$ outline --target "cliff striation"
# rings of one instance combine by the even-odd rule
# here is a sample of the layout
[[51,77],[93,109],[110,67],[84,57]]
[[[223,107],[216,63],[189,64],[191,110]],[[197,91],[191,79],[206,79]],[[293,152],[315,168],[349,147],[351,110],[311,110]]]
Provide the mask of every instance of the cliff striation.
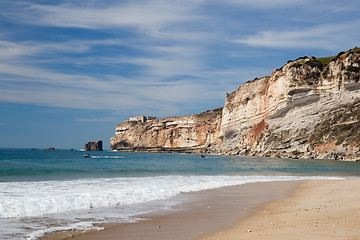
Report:
[[219,108],[198,114],[179,117],[169,117],[161,119],[154,119],[149,121],[131,120],[137,118],[132,118],[128,121],[125,121],[116,127],[116,134],[110,141],[112,150],[135,151],[158,151],[181,152],[209,152],[218,152],[220,141],[219,135],[221,134],[220,128],[222,108]]
[[355,159],[360,158],[359,145],[359,125],[360,73],[359,69],[360,59],[360,49],[356,48],[347,52],[343,52],[334,57],[316,59],[312,57],[305,57],[289,62],[280,69],[274,70],[271,75],[243,85],[237,90],[227,96],[222,115],[222,123],[221,128],[223,136],[222,152],[228,154],[239,154],[265,156]]
[[280,69],[276,69],[268,76],[245,83],[234,92],[227,95],[224,108],[211,111],[203,114],[172,118],[166,118],[145,123],[127,121],[117,126],[116,135],[111,140],[112,149],[124,150],[153,149],[179,150],[201,152],[279,157],[287,157],[330,158],[342,160],[360,160],[360,49],[356,48],[345,52],[341,52],[337,56],[325,58],[304,57],[289,62]]

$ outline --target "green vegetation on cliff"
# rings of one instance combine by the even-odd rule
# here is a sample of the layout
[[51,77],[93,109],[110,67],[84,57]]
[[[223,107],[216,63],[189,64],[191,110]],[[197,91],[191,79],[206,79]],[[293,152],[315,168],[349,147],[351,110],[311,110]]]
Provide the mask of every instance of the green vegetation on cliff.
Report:
[[215,115],[219,115],[219,114],[221,115],[223,107],[219,107],[221,108],[211,109],[213,110],[208,110],[206,111],[195,115],[196,117],[201,118],[210,116]]

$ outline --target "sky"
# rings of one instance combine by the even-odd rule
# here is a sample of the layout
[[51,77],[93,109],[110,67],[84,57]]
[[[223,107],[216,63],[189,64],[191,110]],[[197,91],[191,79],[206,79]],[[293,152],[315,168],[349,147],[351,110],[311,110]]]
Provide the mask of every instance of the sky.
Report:
[[133,115],[140,115],[161,117],[189,115],[224,106],[226,94],[234,91],[242,84],[257,77],[270,75],[273,69],[282,67],[289,60],[304,56],[327,57],[360,45],[360,1],[354,0],[171,0],[0,0],[0,148],[39,148],[54,147],[60,149],[81,149],[87,141],[103,140],[105,150],[110,148],[110,138],[114,136],[115,126]]

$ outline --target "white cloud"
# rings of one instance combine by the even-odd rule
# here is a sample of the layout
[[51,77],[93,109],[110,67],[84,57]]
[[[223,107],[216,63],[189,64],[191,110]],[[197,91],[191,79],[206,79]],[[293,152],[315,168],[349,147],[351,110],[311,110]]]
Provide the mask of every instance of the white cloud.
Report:
[[19,4],[16,11],[6,13],[6,16],[13,18],[15,20],[45,26],[72,27],[95,29],[103,28],[134,27],[142,31],[156,32],[158,30],[171,24],[189,21],[197,18],[196,14],[191,14],[191,9],[197,5],[197,1],[177,1],[155,0],[149,0],[147,1],[138,1],[118,2],[110,4],[104,0],[104,5],[99,1],[94,4],[88,2],[85,6],[78,1],[67,2],[66,4],[43,5],[30,3],[26,4]]
[[99,118],[83,118],[75,119],[75,121],[80,122],[114,122],[118,120],[117,118],[111,117],[101,117]]
[[152,58],[132,58],[130,57],[119,60],[119,62],[126,63],[139,66],[142,68],[141,73],[145,75],[149,75],[154,77],[169,78],[183,76],[187,75],[196,76],[197,72],[201,72],[201,66],[200,60],[183,57],[169,56],[164,57]]
[[[173,81],[167,81],[167,73],[149,76],[145,74],[128,78],[115,75],[99,75],[69,74],[28,66],[18,66],[7,64],[0,64],[0,83],[2,87],[0,91],[0,101],[33,104],[47,106],[86,109],[106,109],[115,111],[132,112],[136,109],[142,109],[160,115],[177,114],[190,106],[214,103],[218,102],[222,104],[225,98],[225,92],[235,90],[241,82],[248,80],[249,71],[229,69],[220,72],[208,71],[202,69],[198,70],[195,77],[190,76]],[[189,75],[196,74],[188,71]],[[98,121],[107,119],[93,119]]]
[[[184,108],[194,103],[199,104],[213,102],[223,103],[226,91],[233,91],[242,83],[254,77],[270,74],[269,70],[239,66],[234,67],[233,59],[242,64],[244,56],[248,58],[244,46],[279,48],[322,48],[331,49],[347,42],[352,42],[360,37],[354,28],[359,22],[350,22],[346,24],[330,24],[307,27],[283,24],[281,30],[268,29],[251,36],[245,36],[230,42],[225,39],[233,36],[234,32],[240,35],[249,30],[239,29],[236,16],[224,16],[220,10],[211,15],[216,9],[208,9],[215,5],[227,12],[235,13],[227,7],[241,6],[242,11],[267,8],[282,8],[304,3],[299,0],[289,2],[284,0],[267,1],[263,0],[227,0],[223,1],[183,0],[168,1],[164,0],[135,1],[89,1],[85,4],[78,1],[62,1],[63,4],[44,5],[21,1],[22,2],[6,1],[17,8],[1,10],[2,16],[26,27],[33,25],[52,27],[57,27],[54,32],[61,35],[58,39],[44,37],[41,41],[30,37],[20,41],[12,40],[9,36],[14,33],[2,35],[4,40],[0,41],[0,100],[7,101],[73,108],[104,109],[130,111],[134,109],[162,109],[161,111],[175,113],[180,105]],[[67,27],[88,28],[80,40],[68,33]],[[81,121],[102,121],[107,119],[95,118],[93,119],[77,119]],[[127,72],[129,65],[132,71],[131,76]],[[237,24],[224,26],[224,22]],[[94,40],[105,35],[106,39]],[[225,66],[223,70],[218,70],[221,66]],[[242,21],[241,26],[246,26]],[[267,53],[262,53],[261,58]]]
[[242,6],[248,6],[258,8],[287,8],[295,5],[302,4],[306,4],[307,0],[290,0],[292,1],[286,0],[270,0],[272,1],[266,0],[224,0],[220,2],[224,2],[230,4]]
[[350,0],[345,2],[340,1],[328,0],[318,0],[314,1],[310,0],[264,0],[211,0],[220,4],[227,4],[233,6],[243,7],[249,10],[254,10],[252,9],[261,10],[277,10],[292,9],[295,7],[296,15],[303,16],[300,11],[302,10],[306,10],[306,12],[317,12],[321,11],[318,16],[324,15],[324,11],[326,13],[352,12],[356,12],[359,7],[359,2]]
[[24,57],[35,56],[39,56],[40,54],[63,53],[83,53],[87,52],[92,48],[98,46],[128,46],[130,44],[120,39],[104,39],[102,40],[76,40],[61,42],[47,42],[31,41],[19,42],[0,40],[0,59],[9,60]]
[[15,42],[3,41],[0,40],[0,59],[10,59],[14,57],[20,56],[33,54],[34,53],[34,49],[30,48],[32,47],[24,46]]
[[295,48],[310,48],[333,49],[339,48],[339,46],[356,43],[360,36],[360,32],[354,31],[354,26],[360,25],[360,21],[347,22],[349,23],[319,25],[307,28],[296,30],[288,30],[274,31],[270,30],[266,31],[262,31],[255,35],[237,39],[234,42],[256,47]]
[[[61,87],[65,86],[75,88],[80,88],[84,89],[89,88],[93,88],[102,89],[108,87],[106,83],[98,82],[97,79],[91,76],[81,75],[74,75],[61,73],[34,67],[8,64],[0,64],[0,73],[5,74],[12,76],[13,77],[8,77],[12,83],[16,83],[20,85],[28,83],[45,84]],[[6,78],[0,78],[0,81],[7,81]]]

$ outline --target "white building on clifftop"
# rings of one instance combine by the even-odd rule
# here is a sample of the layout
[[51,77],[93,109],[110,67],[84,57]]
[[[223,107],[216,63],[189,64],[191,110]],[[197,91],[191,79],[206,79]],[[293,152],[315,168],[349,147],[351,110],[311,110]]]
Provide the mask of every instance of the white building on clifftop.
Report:
[[135,117],[131,116],[129,120],[130,121],[139,121],[143,123],[144,123],[148,121],[156,120],[157,119],[156,117],[142,116],[137,116]]

